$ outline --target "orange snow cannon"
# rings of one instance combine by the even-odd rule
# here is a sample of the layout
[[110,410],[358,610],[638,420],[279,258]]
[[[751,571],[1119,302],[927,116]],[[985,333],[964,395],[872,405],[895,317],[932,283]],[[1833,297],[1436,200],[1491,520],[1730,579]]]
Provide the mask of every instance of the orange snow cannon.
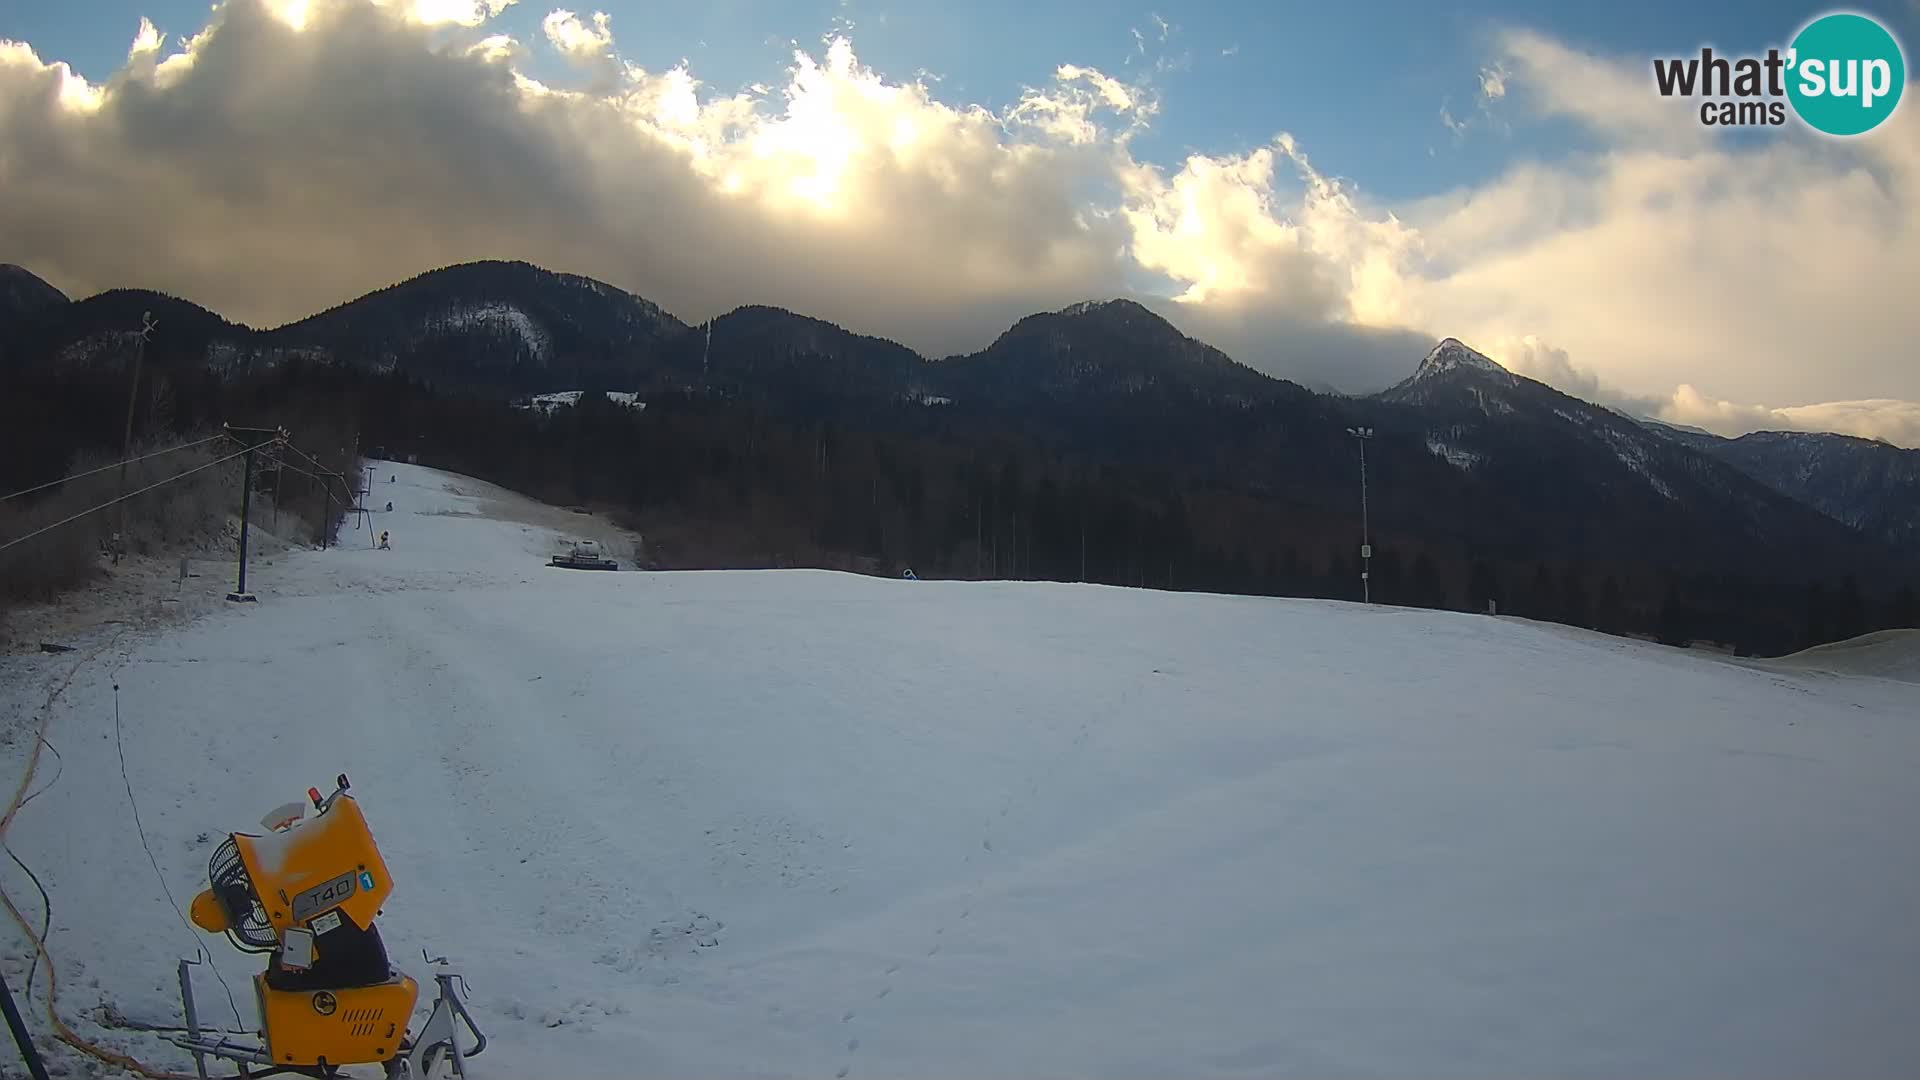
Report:
[[[485,1040],[457,992],[465,981],[439,958],[435,978],[440,990],[430,1015],[417,1034],[409,1030],[420,987],[412,977],[393,968],[374,920],[393,891],[392,879],[344,773],[332,794],[323,798],[315,787],[306,792],[317,814],[307,821],[305,804],[290,803],[265,816],[263,834],[231,833],[209,862],[209,886],[191,902],[191,920],[208,933],[223,933],[241,951],[267,955],[267,967],[253,978],[260,1023],[257,1042],[200,1029],[189,976],[194,960],[181,960],[179,976],[188,1031],[172,1041],[193,1053],[199,1077],[206,1078],[206,1057],[233,1061],[242,1077],[284,1073],[334,1078],[343,1065],[382,1064],[390,1080],[431,1077],[443,1061],[464,1078],[463,1060],[484,1050]],[[456,1018],[471,1036],[471,1047],[462,1047]]]

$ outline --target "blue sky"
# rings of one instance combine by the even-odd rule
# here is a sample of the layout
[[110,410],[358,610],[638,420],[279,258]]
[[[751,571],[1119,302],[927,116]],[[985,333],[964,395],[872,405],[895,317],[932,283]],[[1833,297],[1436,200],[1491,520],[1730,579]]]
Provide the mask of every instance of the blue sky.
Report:
[[[1074,0],[982,0],[963,4],[901,0],[732,0],[670,6],[632,0],[521,0],[488,23],[490,28],[537,42],[541,17],[554,8],[608,12],[622,58],[657,71],[684,59],[707,86],[728,91],[757,82],[778,84],[795,42],[817,53],[821,37],[847,26],[862,61],[893,81],[928,72],[940,100],[1002,108],[1065,62],[1094,67],[1129,82],[1145,77],[1161,94],[1161,113],[1135,144],[1139,158],[1173,165],[1189,153],[1240,153],[1284,130],[1296,134],[1321,169],[1347,179],[1371,198],[1394,202],[1486,180],[1517,160],[1558,156],[1586,144],[1577,131],[1509,116],[1500,133],[1481,128],[1456,137],[1439,119],[1443,106],[1460,119],[1472,115],[1482,69],[1494,54],[1490,37],[1501,28],[1529,27],[1582,50],[1620,57],[1683,55],[1706,43],[1725,50],[1756,50],[1781,42],[1806,19],[1830,8],[1773,0],[1672,3],[1632,0],[1603,4],[1545,4],[1495,0],[1442,4],[1419,0],[1349,3],[1249,2],[1132,4]],[[66,60],[96,83],[115,71],[143,14],[176,39],[206,22],[207,0],[76,0],[40,3],[21,1],[0,6],[0,37],[27,41],[47,61]],[[1907,41],[1920,40],[1914,3],[1876,0],[1848,7],[1881,18]],[[564,83],[559,60],[537,56],[530,68]]]

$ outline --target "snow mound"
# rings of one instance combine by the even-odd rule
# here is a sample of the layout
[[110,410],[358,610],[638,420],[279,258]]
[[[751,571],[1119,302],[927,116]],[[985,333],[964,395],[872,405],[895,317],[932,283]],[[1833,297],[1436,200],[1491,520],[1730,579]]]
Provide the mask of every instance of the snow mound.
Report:
[[1875,632],[1846,640],[1818,646],[1771,661],[1774,665],[1840,674],[1868,675],[1920,684],[1920,629],[1896,629]]

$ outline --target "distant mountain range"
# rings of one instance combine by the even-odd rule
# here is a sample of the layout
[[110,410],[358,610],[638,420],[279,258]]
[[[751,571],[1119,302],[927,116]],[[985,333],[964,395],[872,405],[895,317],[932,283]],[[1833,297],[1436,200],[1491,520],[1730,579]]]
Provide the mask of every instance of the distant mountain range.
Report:
[[647,301],[600,282],[513,262],[480,262],[435,270],[280,328],[256,331],[178,298],[141,290],[114,290],[73,302],[20,267],[0,266],[0,364],[84,369],[124,364],[143,311],[158,319],[146,362],[246,374],[299,360],[402,373],[446,391],[510,399],[577,389],[708,395],[785,413],[868,425],[938,424],[999,432],[1171,471],[1197,489],[1244,492],[1289,508],[1302,520],[1344,521],[1357,510],[1356,448],[1349,427],[1373,427],[1369,458],[1375,527],[1503,557],[1647,561],[1704,572],[1720,568],[1794,580],[1809,566],[1909,567],[1920,548],[1920,453],[1836,435],[1770,432],[1731,439],[1626,417],[1512,373],[1453,338],[1441,342],[1404,381],[1370,397],[1321,394],[1246,367],[1129,300],[1086,303],[1025,317],[976,354],[929,360],[901,345],[778,308],[751,305],[691,327]]
[[1693,447],[1730,464],[1779,491],[1863,532],[1909,552],[1920,552],[1920,449],[1901,449],[1882,442],[1833,433],[1761,431],[1730,439],[1698,431],[1656,426],[1657,431],[1676,442]]

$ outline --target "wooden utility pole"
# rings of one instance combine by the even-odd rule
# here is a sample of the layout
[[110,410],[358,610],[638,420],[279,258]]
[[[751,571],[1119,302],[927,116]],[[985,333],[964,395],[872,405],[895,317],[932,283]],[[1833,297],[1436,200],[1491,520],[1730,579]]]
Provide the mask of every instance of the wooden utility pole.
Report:
[[320,495],[318,525],[320,536],[320,550],[325,550],[328,545],[328,535],[331,515],[332,495],[330,489],[322,478],[320,482]]
[[247,591],[246,580],[250,511],[255,459],[258,448],[285,440],[285,429],[237,428],[226,424],[226,432],[246,446],[238,556],[236,589],[226,595],[226,599],[233,602],[254,602],[258,598]]
[[[138,387],[143,364],[145,344],[157,323],[153,320],[150,312],[143,312],[141,329],[136,337],[123,439],[122,459],[118,474],[117,498],[124,498],[126,487],[126,462],[131,456],[131,438],[136,409]],[[118,530],[114,540],[112,560],[117,566],[125,552],[127,528],[127,504],[123,501],[118,504]]]
[[309,462],[315,471],[311,474],[320,486],[318,506],[318,519],[319,542],[322,551],[329,546],[331,511],[335,501],[328,478],[338,479],[350,499],[352,495],[352,485],[344,474],[328,470],[315,459],[308,457]]

